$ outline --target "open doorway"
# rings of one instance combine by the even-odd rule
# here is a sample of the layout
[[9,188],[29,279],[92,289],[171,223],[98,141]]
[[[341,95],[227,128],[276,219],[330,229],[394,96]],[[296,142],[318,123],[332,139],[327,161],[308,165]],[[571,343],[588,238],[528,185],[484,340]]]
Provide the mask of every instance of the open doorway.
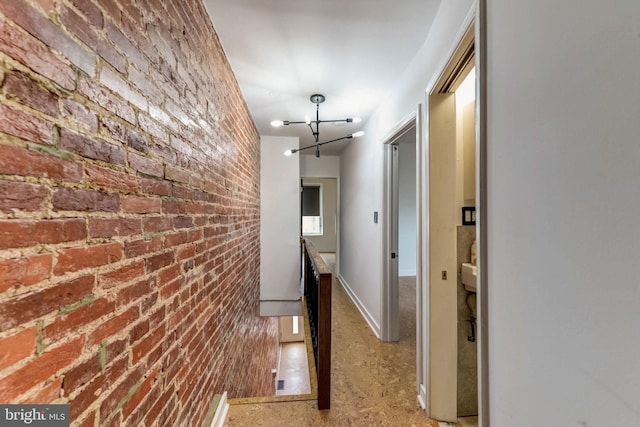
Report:
[[428,153],[427,157],[428,179],[428,205],[426,211],[428,219],[428,261],[429,271],[427,276],[429,329],[427,347],[429,376],[427,390],[428,412],[431,417],[448,422],[460,422],[464,418],[464,425],[478,425],[478,354],[476,294],[476,235],[476,132],[475,33],[473,23],[461,39],[437,81],[428,93]]
[[384,258],[383,262],[384,280],[382,301],[383,305],[382,341],[397,341],[402,338],[416,340],[416,274],[417,256],[416,252],[417,232],[417,221],[416,198],[417,190],[416,155],[418,134],[417,129],[417,116],[413,115],[405,119],[385,140],[384,169],[385,179],[384,206]]

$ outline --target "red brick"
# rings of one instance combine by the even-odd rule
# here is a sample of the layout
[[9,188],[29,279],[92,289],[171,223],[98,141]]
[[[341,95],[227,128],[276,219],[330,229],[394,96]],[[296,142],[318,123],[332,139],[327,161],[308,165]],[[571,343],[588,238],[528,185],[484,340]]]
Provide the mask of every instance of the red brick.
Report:
[[[104,374],[92,377],[78,383],[77,386],[80,390],[75,396],[71,402],[70,409],[70,416],[72,420],[77,419],[90,406],[96,401],[97,397],[102,395],[111,385],[115,381],[126,372],[126,367],[128,363],[127,358],[123,358],[116,361],[110,366],[108,366]],[[68,396],[79,390],[72,388],[72,384],[67,384],[67,378],[66,374],[63,383],[64,392]]]
[[62,116],[71,122],[79,126],[87,131],[95,133],[98,128],[98,121],[96,113],[85,106],[70,99],[62,99]]
[[79,421],[75,420],[74,424],[75,426],[77,422],[77,427],[93,427],[96,425],[97,411],[93,411],[87,416],[83,419]]
[[92,268],[116,262],[122,259],[123,253],[122,245],[119,242],[99,245],[78,247],[66,249],[59,251],[56,264],[54,268],[54,274],[59,275],[80,270],[87,268]]
[[100,9],[90,0],[71,0],[71,2],[87,19],[92,25],[98,29],[102,29],[104,21],[103,15]]
[[55,0],[36,0],[36,1],[42,8],[47,15],[52,12],[55,6]]
[[26,176],[42,177],[49,178],[71,182],[79,182],[82,178],[82,165],[76,162],[66,161],[59,158],[24,149],[20,147],[5,145],[0,145],[0,174]]
[[165,170],[165,178],[169,180],[185,183],[189,183],[189,176],[190,176],[189,172],[173,167],[167,166]]
[[147,272],[153,272],[160,269],[172,264],[175,260],[173,251],[170,251],[147,258],[146,263]]
[[58,97],[41,86],[36,82],[24,74],[18,71],[14,71],[6,74],[3,86],[8,98],[15,98],[24,105],[53,117],[57,117],[59,109],[58,104]]
[[141,313],[146,315],[150,308],[152,308],[156,303],[158,299],[159,294],[156,290],[152,293],[147,295],[141,303],[140,305]]
[[184,277],[179,277],[179,278],[161,287],[160,294],[163,299],[168,299],[174,295],[179,291],[181,287],[184,283]]
[[[136,408],[132,408],[133,412],[126,420],[126,425],[137,426],[145,425],[143,420],[148,411],[161,395],[162,391],[161,387],[153,387],[145,398],[138,404]],[[168,425],[178,425],[176,424],[165,424]],[[173,394],[173,386],[171,386],[172,392]]]
[[[106,348],[106,352],[107,366],[109,366],[112,361],[118,359],[122,355],[129,349],[128,344],[128,339],[125,338],[120,340],[115,341],[108,344]],[[125,357],[125,358],[128,363],[128,357]]]
[[100,73],[100,82],[124,99],[132,104],[142,111],[146,111],[148,108],[148,103],[146,99],[138,90],[133,88],[117,73],[108,68],[103,68]]
[[121,196],[121,208],[123,212],[130,213],[142,214],[149,213],[161,213],[162,201],[158,198],[153,198],[137,196]]
[[155,283],[155,278],[149,278],[141,281],[135,284],[122,288],[118,291],[117,296],[118,305],[122,306],[127,305],[131,302],[136,300],[150,293]]
[[69,333],[74,332],[79,328],[94,321],[107,314],[112,312],[115,308],[115,302],[109,300],[105,298],[101,298],[91,303],[76,309],[65,315],[58,316],[53,323],[44,328],[45,343],[49,343],[58,339],[62,336]]
[[134,346],[132,352],[133,357],[132,362],[134,365],[141,359],[151,352],[155,346],[160,343],[165,334],[165,325],[163,324],[139,343]]
[[165,247],[167,248],[183,244],[188,242],[188,234],[185,230],[181,232],[167,235],[165,238]]
[[0,302],[0,329],[5,330],[31,321],[44,315],[60,309],[70,304],[76,303],[92,293],[95,280],[94,276],[84,276],[79,278],[66,281],[45,289],[25,294],[21,294],[12,298]]
[[16,334],[0,339],[0,347],[2,350],[0,353],[0,370],[34,354],[36,347],[36,343],[37,331],[35,327],[32,327],[21,331]]
[[118,194],[89,190],[76,190],[63,188],[55,191],[53,195],[53,206],[56,211],[66,210],[73,211],[93,211],[116,212],[119,210],[119,198]]
[[137,192],[139,187],[138,178],[132,175],[112,169],[93,164],[88,164],[85,169],[86,176],[89,181],[99,186],[108,188],[121,190],[127,192]]
[[45,385],[38,393],[25,399],[21,399],[16,403],[23,404],[45,404],[52,403],[61,396],[62,382],[62,378],[58,378]]
[[88,384],[101,373],[100,361],[97,354],[91,357],[87,360],[65,373],[63,386],[67,394],[71,394],[76,390],[80,389]]
[[148,144],[147,137],[142,134],[130,129],[128,129],[126,133],[126,139],[125,143],[130,147],[140,152],[144,153],[148,153],[149,149],[148,148]]
[[16,401],[17,397],[53,376],[57,372],[72,363],[81,353],[85,339],[84,335],[69,342],[63,344],[44,353],[36,359],[5,377],[0,380],[0,402],[9,402]]
[[144,380],[138,389],[128,402],[126,402],[122,409],[123,413],[123,419],[126,419],[140,404],[144,398],[148,396],[153,387],[159,387],[161,383],[159,381],[159,367],[157,367],[147,373]]
[[52,254],[43,254],[26,257],[16,258],[6,260],[0,262],[0,293],[5,291],[13,287],[17,288],[21,286],[30,286],[38,283],[48,278],[51,274],[52,262],[53,258]]
[[111,17],[116,23],[120,23],[122,14],[121,5],[115,0],[104,0],[100,2],[102,7],[105,11],[107,17]]
[[155,252],[162,248],[162,242],[159,237],[155,237],[149,240],[142,239],[125,243],[125,256],[128,258],[133,258],[142,255],[144,255]]
[[145,262],[142,260],[138,260],[121,267],[118,269],[104,274],[98,277],[98,285],[103,289],[108,289],[118,285],[127,283],[140,277],[145,274]]
[[[143,114],[139,114],[139,120],[141,129],[161,141],[168,141],[170,137],[168,131],[161,125],[149,117]],[[143,76],[138,80],[142,81],[140,83],[136,83],[139,87],[145,85],[140,89],[146,89],[145,93],[153,94],[157,87],[153,82]]]
[[163,212],[166,214],[183,214],[187,213],[186,203],[182,201],[168,200],[163,200]]
[[67,31],[74,34],[74,36],[95,51],[98,44],[98,35],[85,19],[73,9],[69,7],[65,4],[61,4],[58,13],[62,25],[66,27]]
[[163,165],[155,161],[143,156],[133,153],[129,153],[129,165],[135,170],[143,174],[151,176],[159,177],[163,177],[164,169]]
[[130,332],[129,339],[129,344],[134,343],[144,336],[149,332],[149,320],[145,319],[133,327]]
[[126,102],[119,97],[108,90],[85,78],[81,78],[78,86],[80,92],[93,102],[130,123],[135,125],[135,112]]
[[174,218],[174,228],[178,229],[185,228],[190,228],[194,226],[192,217],[184,216],[179,216]]
[[37,211],[41,209],[45,200],[49,193],[47,189],[42,186],[19,182],[0,181],[0,210],[6,213],[10,213],[15,210],[32,211]]
[[182,261],[189,258],[193,258],[195,255],[195,248],[192,244],[188,246],[178,250],[177,255],[177,259],[178,261]]
[[104,399],[100,408],[100,413],[103,421],[109,416],[119,403],[142,378],[142,374],[141,369],[136,369],[126,375],[123,381]]
[[21,32],[11,27],[2,21],[0,24],[0,50],[4,53],[26,66],[39,73],[49,78],[67,90],[71,90],[75,88],[75,73],[69,65],[64,63],[50,51],[45,45],[29,36],[25,35]]
[[[120,71],[126,70],[126,58],[116,50],[94,30],[94,27],[87,22],[77,13],[72,9],[65,6],[67,5],[61,5],[59,15],[63,24],[68,30],[73,32],[75,36],[88,46],[107,62]],[[99,25],[102,26],[102,21]]]
[[108,38],[119,47],[122,52],[128,57],[129,61],[136,65],[139,70],[146,71],[148,68],[148,62],[144,56],[130,41],[122,32],[108,21],[107,20],[105,27]]
[[110,118],[102,118],[101,120],[104,125],[109,131],[112,138],[123,143],[140,152],[144,153],[148,153],[147,141],[147,137],[127,127],[119,121],[108,119]]
[[20,138],[29,142],[34,142],[40,144],[53,145],[53,123],[40,118],[34,115],[28,114],[18,110],[11,108],[4,104],[0,104],[0,117],[3,117],[0,121],[0,131]]
[[114,335],[123,330],[127,326],[137,320],[140,316],[138,307],[132,307],[123,313],[104,322],[99,326],[93,332],[89,337],[88,342],[89,345],[93,345],[99,343],[104,339]]
[[143,228],[144,232],[160,232],[170,230],[173,226],[171,218],[164,216],[160,217],[147,217],[143,219]]
[[63,128],[60,133],[60,146],[65,149],[90,159],[99,160],[113,164],[124,165],[125,161],[125,154],[124,149],[120,146],[108,143],[105,141],[79,134]]
[[125,236],[129,236],[142,233],[142,224],[138,218],[89,218],[89,237],[102,237]]
[[86,224],[84,219],[53,219],[51,220],[0,220],[0,249],[26,247],[41,244],[52,244],[80,240],[84,240],[87,236]]
[[165,164],[177,164],[178,158],[174,150],[169,146],[161,142],[154,142],[148,145],[151,153],[164,160]]
[[64,32],[61,28],[57,26],[36,9],[28,3],[18,2],[11,0],[0,0],[0,8],[5,16],[15,22],[30,33],[65,56],[73,63],[90,76],[94,75],[96,64],[96,60],[90,52],[79,45]]
[[[203,234],[203,229],[191,229],[193,230],[189,230],[189,241],[193,242],[197,242],[203,239],[204,232]],[[200,226],[204,225],[204,223],[202,224],[196,224]]]
[[[169,182],[150,179],[142,178],[140,180],[141,188],[142,192],[149,194],[157,195],[162,196],[169,196],[171,193],[171,185]],[[163,203],[164,206],[164,200]]]

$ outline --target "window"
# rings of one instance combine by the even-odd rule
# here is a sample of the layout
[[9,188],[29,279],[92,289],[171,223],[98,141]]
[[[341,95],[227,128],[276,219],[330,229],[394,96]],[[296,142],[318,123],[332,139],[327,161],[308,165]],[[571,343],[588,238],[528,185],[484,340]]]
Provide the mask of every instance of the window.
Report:
[[303,185],[302,190],[302,235],[322,235],[322,189],[320,185]]

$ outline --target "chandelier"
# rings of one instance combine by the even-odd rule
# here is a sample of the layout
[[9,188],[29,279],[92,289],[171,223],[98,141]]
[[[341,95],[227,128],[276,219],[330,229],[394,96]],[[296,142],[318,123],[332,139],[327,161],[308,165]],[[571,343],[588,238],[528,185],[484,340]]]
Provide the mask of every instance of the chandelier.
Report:
[[314,138],[315,143],[311,145],[300,148],[287,150],[284,154],[290,156],[297,152],[316,147],[315,157],[320,157],[320,152],[319,147],[323,145],[342,140],[356,138],[365,134],[363,131],[356,132],[342,137],[323,142],[319,142],[319,128],[321,123],[358,123],[362,120],[359,118],[351,118],[332,120],[319,120],[319,105],[325,101],[325,96],[321,94],[315,94],[310,96],[310,101],[316,104],[316,120],[311,120],[311,118],[307,116],[304,121],[287,121],[275,120],[271,122],[271,125],[275,127],[287,126],[293,124],[304,124],[308,125]]

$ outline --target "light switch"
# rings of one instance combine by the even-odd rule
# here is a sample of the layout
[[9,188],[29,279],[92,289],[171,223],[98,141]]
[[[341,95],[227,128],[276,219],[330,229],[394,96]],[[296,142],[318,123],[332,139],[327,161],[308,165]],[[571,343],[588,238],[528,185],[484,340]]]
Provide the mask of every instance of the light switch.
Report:
[[374,211],[373,218],[374,223],[378,224],[378,212],[376,211]]

